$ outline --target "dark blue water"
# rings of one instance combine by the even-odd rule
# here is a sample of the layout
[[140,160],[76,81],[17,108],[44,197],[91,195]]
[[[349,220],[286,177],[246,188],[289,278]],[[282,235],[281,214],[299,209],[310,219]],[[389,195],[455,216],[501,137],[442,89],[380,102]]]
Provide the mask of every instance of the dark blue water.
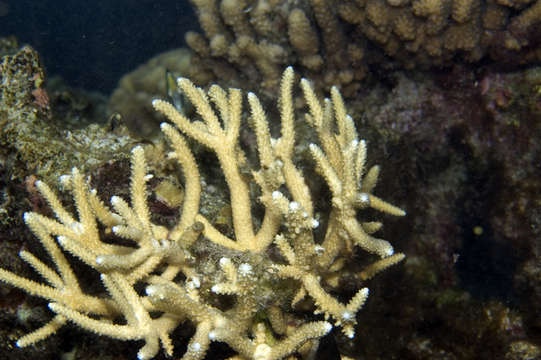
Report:
[[184,34],[187,30],[197,28],[197,22],[188,1],[170,0],[102,0],[92,1],[70,0],[46,1],[26,0],[0,0],[0,36],[15,35],[21,43],[27,43],[36,48],[41,55],[49,75],[62,75],[70,85],[109,92],[115,87],[120,76],[160,52],[184,45]]

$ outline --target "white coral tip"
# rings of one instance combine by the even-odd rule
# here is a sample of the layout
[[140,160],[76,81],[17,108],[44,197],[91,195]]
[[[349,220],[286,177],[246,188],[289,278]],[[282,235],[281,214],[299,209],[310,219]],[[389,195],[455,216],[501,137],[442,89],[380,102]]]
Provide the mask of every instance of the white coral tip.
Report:
[[71,229],[78,234],[83,234],[85,231],[83,224],[79,222],[74,222],[70,224]]
[[33,217],[33,213],[29,212],[25,212],[23,215],[23,219],[25,223],[28,223],[28,221],[31,221]]
[[153,101],[152,99],[152,104],[155,108],[157,105],[158,104],[162,101],[159,99],[154,99]]
[[146,287],[145,292],[148,296],[152,296],[156,294],[158,290],[156,286],[154,285],[150,285]]
[[194,342],[194,343],[190,345],[190,349],[195,352],[199,352],[201,349],[201,344],[197,342]]
[[289,210],[293,212],[298,210],[300,208],[300,204],[298,202],[294,201],[293,201],[289,203]]
[[364,296],[365,297],[367,297],[369,294],[369,290],[368,288],[364,288],[360,290],[361,292]]
[[210,331],[208,335],[208,336],[211,341],[216,339],[217,335],[216,337],[216,332],[214,331]]
[[331,324],[328,322],[327,321],[324,325],[325,334],[326,334],[331,331],[333,327],[332,324]]
[[222,257],[219,261],[220,266],[222,266],[222,267],[231,263],[231,260],[230,259],[226,257]]
[[272,192],[272,198],[273,200],[277,200],[279,198],[283,196],[283,195],[279,190],[278,192],[277,190]]
[[365,193],[360,193],[358,196],[358,201],[359,201],[361,205],[367,206],[370,205],[370,198],[369,194]]
[[[66,174],[64,174],[59,177],[59,181],[62,186],[68,186],[71,180],[71,176]],[[37,181],[36,182],[36,186],[38,186],[38,188],[41,184],[41,181],[39,180]],[[37,183],[40,182],[40,184]]]
[[192,285],[193,283],[194,288],[199,288],[201,284],[200,281],[201,280],[197,277],[193,277],[191,281]]
[[311,224],[314,229],[318,227],[319,225],[319,221],[316,219],[312,219],[312,224]]
[[246,263],[242,263],[239,267],[238,269],[240,274],[243,276],[247,276],[247,275],[251,274],[252,270],[252,266],[250,264]]

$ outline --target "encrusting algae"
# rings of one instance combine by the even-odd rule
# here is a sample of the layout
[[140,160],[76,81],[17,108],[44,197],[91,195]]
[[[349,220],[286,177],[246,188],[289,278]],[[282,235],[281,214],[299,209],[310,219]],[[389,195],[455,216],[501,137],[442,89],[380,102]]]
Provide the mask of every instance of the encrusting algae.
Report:
[[[0,280],[49,301],[49,307],[55,315],[51,321],[16,341],[19,347],[31,345],[53,334],[69,321],[89,331],[121,340],[144,340],[138,359],[152,359],[161,349],[170,357],[173,353],[172,331],[184,323],[191,323],[196,329],[181,359],[202,359],[212,342],[225,342],[244,359],[281,359],[293,354],[305,358],[317,348],[320,339],[336,325],[347,337],[354,338],[357,313],[366,301],[370,290],[362,288],[345,304],[329,292],[336,286],[356,247],[380,257],[359,274],[360,279],[367,279],[402,260],[405,255],[395,252],[390,243],[373,236],[382,223],[358,221],[357,211],[369,208],[396,216],[404,216],[405,212],[372,194],[379,176],[379,166],[365,168],[367,144],[359,139],[352,119],[347,113],[339,91],[332,87],[330,99],[318,100],[309,81],[302,78],[300,85],[309,110],[304,118],[317,134],[318,142],[308,146],[316,171],[327,185],[331,195],[328,214],[322,218],[301,169],[293,161],[295,146],[295,118],[292,94],[295,73],[290,66],[282,75],[279,106],[281,122],[281,137],[271,138],[268,120],[257,96],[250,92],[247,96],[250,110],[249,123],[256,137],[259,166],[246,175],[247,157],[239,144],[242,114],[242,92],[237,89],[225,90],[214,84],[207,93],[184,78],[178,79],[178,86],[194,106],[199,117],[191,121],[169,103],[161,100],[152,101],[154,108],[171,122],[160,125],[172,148],[168,156],[178,162],[185,178],[180,220],[172,229],[152,223],[146,183],[153,177],[148,172],[143,146],[134,147],[131,157],[130,200],[114,195],[107,206],[77,168],[60,178],[62,185],[72,193],[77,214],[69,212],[51,188],[41,180],[34,184],[54,212],[56,220],[35,212],[26,212],[23,220],[39,239],[55,265],[55,270],[27,251],[21,251],[20,256],[42,276],[45,282],[39,283],[0,269]],[[196,160],[185,137],[201,143],[217,156],[229,193],[233,236],[226,236],[202,213],[200,207],[202,183]],[[108,296],[96,296],[84,292],[64,252],[72,254],[99,274]],[[324,321],[297,316],[294,309],[304,299],[310,299],[313,314],[324,314]],[[234,303],[228,308],[217,305],[222,295],[229,295]],[[261,220],[254,214],[255,200],[265,209]],[[205,243],[217,256],[195,250]],[[321,240],[315,234],[321,223],[327,225]],[[250,190],[252,179],[259,189],[257,199]],[[112,234],[123,241],[104,241],[106,234]]]

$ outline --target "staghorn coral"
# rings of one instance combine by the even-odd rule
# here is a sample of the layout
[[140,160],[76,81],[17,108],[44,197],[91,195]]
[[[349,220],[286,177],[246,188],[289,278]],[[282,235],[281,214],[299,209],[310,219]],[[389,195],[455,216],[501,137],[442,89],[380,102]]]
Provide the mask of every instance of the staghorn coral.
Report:
[[[381,257],[358,274],[361,279],[367,279],[402,260],[403,254],[394,254],[391,244],[372,235],[383,225],[378,222],[362,222],[357,219],[357,211],[369,208],[400,217],[406,213],[372,194],[380,173],[377,165],[366,170],[366,143],[358,138],[352,119],[347,113],[337,88],[331,89],[331,98],[321,103],[307,79],[301,80],[301,86],[309,111],[304,117],[317,134],[319,145],[312,143],[308,147],[317,171],[329,187],[331,199],[327,216],[318,218],[319,211],[300,167],[293,162],[295,147],[295,116],[292,100],[293,71],[290,67],[284,72],[280,89],[281,137],[272,138],[267,119],[259,100],[253,93],[248,93],[251,126],[256,137],[259,166],[248,173],[243,169],[250,168],[248,158],[238,144],[242,113],[242,93],[236,89],[225,90],[215,85],[206,93],[186,79],[179,79],[178,85],[194,105],[200,117],[192,122],[165,101],[155,100],[152,105],[175,125],[163,123],[161,127],[174,149],[168,156],[177,161],[185,177],[185,191],[180,218],[171,229],[154,223],[147,201],[147,183],[153,177],[148,172],[144,149],[139,146],[133,149],[129,202],[116,195],[111,198],[112,210],[104,203],[78,169],[60,177],[61,184],[73,194],[77,218],[63,205],[53,190],[43,180],[34,183],[56,216],[56,220],[35,212],[27,212],[23,218],[54,262],[55,270],[26,250],[19,253],[48,283],[38,283],[0,268],[0,279],[33,295],[47,299],[55,315],[49,323],[19,339],[17,346],[30,345],[53,334],[68,321],[95,333],[123,340],[144,340],[138,359],[152,358],[162,348],[167,355],[173,355],[172,331],[186,321],[196,328],[182,359],[202,359],[213,341],[225,342],[244,359],[280,359],[296,352],[305,357],[317,347],[318,339],[330,331],[331,323],[296,315],[294,306],[305,298],[312,299],[307,304],[315,314],[322,313],[349,337],[354,337],[357,313],[368,296],[368,288],[359,289],[347,304],[343,304],[328,291],[337,285],[356,246]],[[197,164],[184,136],[194,139],[211,149],[218,159],[229,191],[234,237],[221,233],[200,210],[202,186]],[[98,273],[108,295],[96,296],[83,290],[64,252],[72,254]],[[226,293],[233,296],[234,304],[227,309],[215,301]],[[252,212],[252,204],[256,197],[265,209],[261,220]],[[321,221],[327,226],[321,239],[315,235]],[[256,196],[250,192],[249,177],[259,190]],[[145,287],[145,295],[136,290]]]
[[197,12],[204,34],[188,33],[185,41],[197,53],[190,76],[197,79],[212,78],[246,88],[250,84],[261,83],[268,97],[275,95],[281,70],[287,64],[293,64],[303,75],[313,79],[316,90],[328,90],[333,84],[339,86],[345,96],[352,96],[360,87],[359,83],[372,68],[393,66],[396,61],[407,68],[449,65],[458,58],[466,62],[476,62],[484,58],[514,66],[541,62],[541,51],[538,33],[541,26],[541,0],[512,1],[476,0],[362,0],[331,1],[327,0],[241,0],[193,0],[193,4]]

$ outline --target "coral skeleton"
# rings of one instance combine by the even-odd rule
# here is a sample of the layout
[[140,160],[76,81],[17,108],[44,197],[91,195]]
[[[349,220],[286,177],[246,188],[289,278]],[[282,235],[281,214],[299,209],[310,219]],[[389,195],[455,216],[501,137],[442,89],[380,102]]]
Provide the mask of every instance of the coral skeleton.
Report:
[[[211,86],[207,93],[184,78],[178,79],[178,86],[196,108],[197,118],[190,120],[167,101],[153,100],[153,107],[171,122],[160,125],[172,148],[169,157],[177,161],[183,173],[185,194],[177,224],[170,229],[154,223],[148,201],[148,182],[151,178],[143,146],[134,147],[131,158],[130,200],[114,195],[107,206],[76,167],[60,179],[63,187],[71,192],[77,214],[71,213],[47,184],[37,180],[36,187],[54,213],[54,219],[35,212],[26,212],[23,220],[38,238],[54,264],[54,269],[25,250],[19,256],[34,268],[45,282],[35,282],[0,268],[0,280],[49,301],[49,309],[55,314],[50,322],[17,340],[18,347],[31,345],[53,334],[68,322],[95,333],[122,340],[143,340],[144,344],[138,351],[139,360],[152,358],[161,350],[172,357],[174,349],[171,333],[179,326],[192,326],[196,329],[181,359],[203,359],[212,342],[226,342],[238,355],[234,358],[268,360],[295,356],[306,359],[317,347],[320,339],[336,325],[347,337],[354,337],[358,311],[363,307],[370,291],[363,287],[345,304],[329,292],[336,289],[356,246],[378,257],[356,277],[365,280],[402,260],[405,255],[394,252],[390,242],[372,236],[382,225],[378,222],[358,221],[358,211],[368,208],[402,217],[406,212],[372,194],[379,176],[379,167],[366,168],[367,143],[359,139],[352,119],[348,114],[338,89],[332,88],[330,99],[319,101],[308,79],[299,82],[308,110],[304,117],[317,136],[318,142],[307,145],[312,165],[328,187],[331,200],[325,218],[321,215],[301,168],[295,162],[296,116],[293,103],[294,72],[290,66],[282,74],[279,106],[281,125],[279,138],[272,138],[267,117],[257,96],[248,92],[249,122],[256,139],[259,165],[251,166],[239,142],[243,116],[241,90]],[[215,153],[225,180],[229,195],[233,236],[224,234],[201,209],[202,177],[186,138],[197,141]],[[73,255],[99,274],[107,295],[99,296],[84,293],[65,253]],[[324,319],[296,315],[295,308],[301,301],[311,307],[314,314],[323,314]],[[202,244],[224,254],[209,260],[193,249]],[[222,296],[231,296],[234,304],[226,308],[217,305]],[[264,210],[261,220],[253,213],[256,200]],[[106,233],[125,242],[103,241]],[[202,267],[205,262],[215,262],[214,271]],[[248,176],[243,170],[249,166],[252,170]]]

